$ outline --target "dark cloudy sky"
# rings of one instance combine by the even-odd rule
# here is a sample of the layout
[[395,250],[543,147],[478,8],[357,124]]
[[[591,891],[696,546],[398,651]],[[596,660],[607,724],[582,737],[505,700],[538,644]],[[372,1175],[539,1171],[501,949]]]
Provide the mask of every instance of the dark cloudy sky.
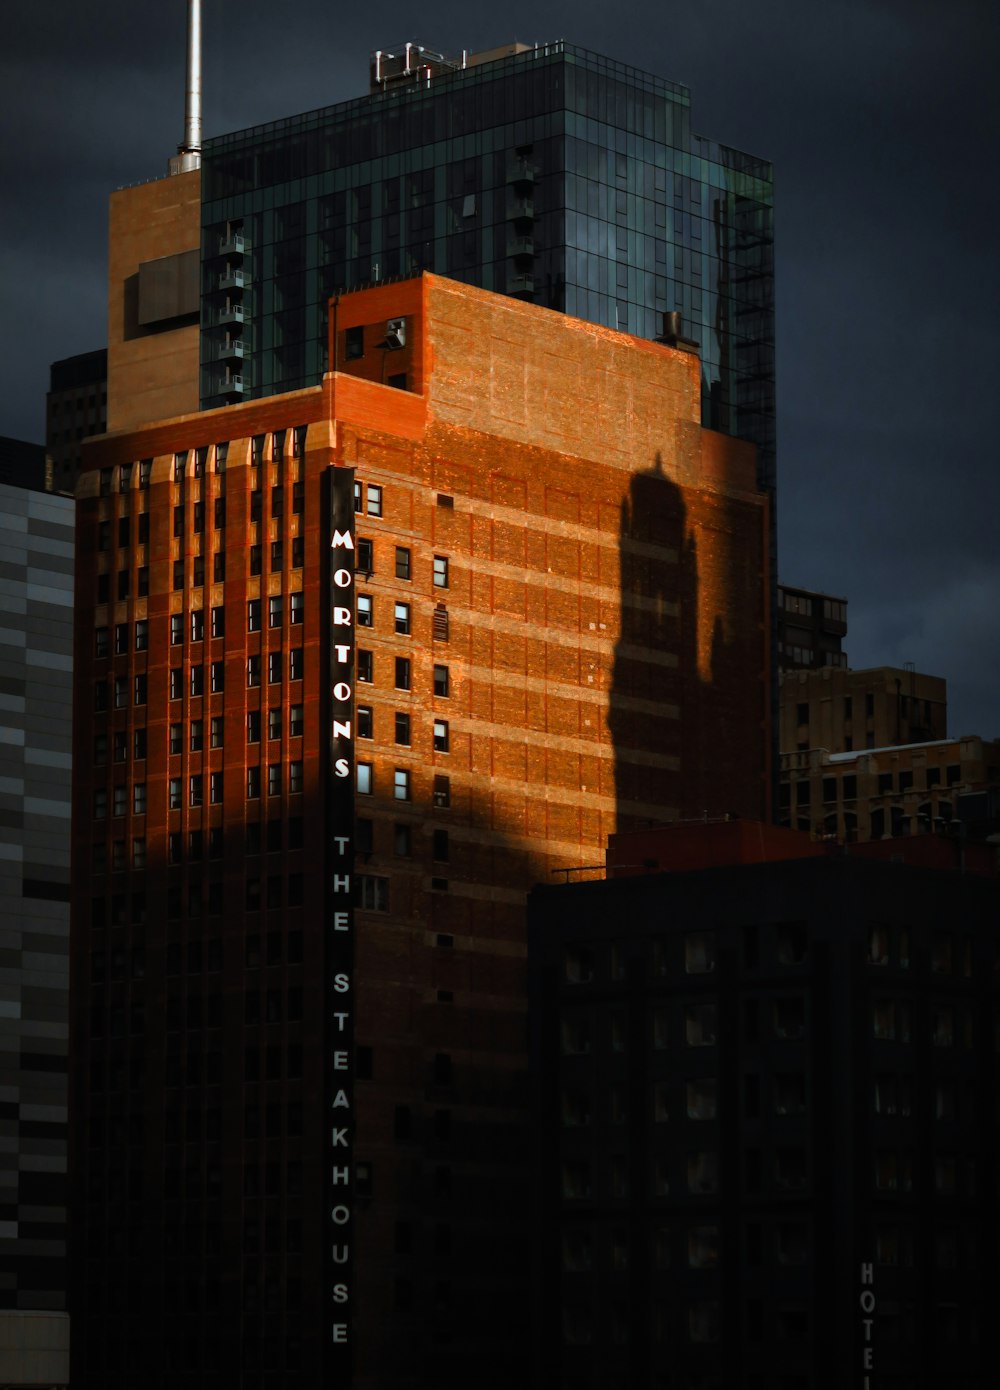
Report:
[[[997,327],[1000,308],[1000,4],[992,0],[639,0],[629,4],[509,0],[502,6],[429,0],[420,5],[343,6],[324,0],[205,0],[205,133],[216,134],[359,95],[366,89],[368,52],[410,38],[445,52],[561,37],[689,85],[696,131],[774,160],[776,173],[780,577],[848,597],[851,665],[903,664],[949,678],[951,732],[1000,736],[1000,460],[997,456]],[[182,131],[186,0],[8,0],[0,65],[0,319],[4,332],[0,434],[42,440],[48,362],[104,343],[106,202],[109,189],[160,174]]]

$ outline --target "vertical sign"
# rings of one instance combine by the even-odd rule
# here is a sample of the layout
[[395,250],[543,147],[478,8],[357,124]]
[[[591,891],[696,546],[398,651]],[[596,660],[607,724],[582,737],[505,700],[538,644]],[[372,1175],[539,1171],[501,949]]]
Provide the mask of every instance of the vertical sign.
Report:
[[347,1390],[352,1382],[353,1352],[353,1144],[355,1125],[354,1084],[354,916],[353,869],[354,813],[353,688],[355,657],[354,469],[334,467],[327,470],[327,640],[329,653],[325,707],[328,737],[328,762],[326,782],[325,908],[324,939],[326,1020],[325,1025],[325,1294],[328,1384]]

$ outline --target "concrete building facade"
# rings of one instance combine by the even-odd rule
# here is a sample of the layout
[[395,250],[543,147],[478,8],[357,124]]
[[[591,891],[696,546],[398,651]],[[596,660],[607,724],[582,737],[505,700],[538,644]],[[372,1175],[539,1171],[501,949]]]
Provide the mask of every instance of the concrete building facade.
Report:
[[[0,1337],[14,1359],[4,1362],[4,1374],[29,1376],[29,1363],[19,1353],[54,1346],[65,1355],[67,1204],[67,1081],[69,956],[71,721],[74,525],[73,500],[25,487],[0,485],[0,596],[0,868],[0,1109],[3,1139],[0,1156],[0,1307],[4,1312]],[[58,1314],[55,1344],[47,1313]],[[34,1336],[41,1322],[46,1326],[40,1341]]]
[[847,667],[847,654],[842,650],[847,631],[847,599],[779,583],[777,594],[777,618],[778,666],[781,671]]
[[944,739],[947,735],[947,688],[945,679],[920,673],[910,668],[881,667],[857,670],[826,667],[820,670],[782,670],[780,677],[780,747],[782,754],[817,749],[836,754]]
[[140,1363],[150,1383],[210,1384],[224,1364],[249,1388],[312,1385],[322,1365],[330,1305],[323,1262],[323,994],[325,675],[335,634],[322,587],[331,533],[322,491],[339,468],[354,469],[356,860],[355,1118],[351,1178],[357,1300],[348,1311],[357,1386],[467,1385],[471,1363],[481,1386],[505,1383],[526,1364],[526,1101],[524,900],[529,885],[558,868],[594,861],[611,830],[713,810],[766,815],[769,791],[768,508],[750,447],[701,428],[697,357],[428,275],[341,298],[330,307],[331,357],[341,369],[315,388],[111,434],[87,446],[78,507],[73,1058],[76,1152],[75,1372],[81,1384],[124,1385]]

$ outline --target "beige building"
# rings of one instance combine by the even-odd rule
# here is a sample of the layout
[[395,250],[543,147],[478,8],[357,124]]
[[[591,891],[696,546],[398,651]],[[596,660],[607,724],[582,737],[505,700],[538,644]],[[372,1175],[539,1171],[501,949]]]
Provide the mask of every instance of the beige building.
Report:
[[944,739],[947,735],[947,703],[946,680],[904,668],[881,667],[858,671],[828,667],[816,670],[786,670],[781,672],[779,746],[782,754],[818,749],[833,754]]
[[989,741],[972,736],[896,746],[884,746],[853,752],[831,753],[821,748],[781,753],[780,824],[849,843],[944,830],[948,823],[960,818],[970,830],[995,820],[1000,811],[1000,740]]

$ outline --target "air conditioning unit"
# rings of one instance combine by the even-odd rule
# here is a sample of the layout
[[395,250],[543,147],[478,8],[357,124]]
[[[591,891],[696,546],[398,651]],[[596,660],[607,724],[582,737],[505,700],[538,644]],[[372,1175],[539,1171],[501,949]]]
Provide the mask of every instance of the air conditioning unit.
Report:
[[405,346],[406,338],[406,330],[405,319],[399,318],[387,322],[386,329],[385,346],[390,349],[400,349]]

